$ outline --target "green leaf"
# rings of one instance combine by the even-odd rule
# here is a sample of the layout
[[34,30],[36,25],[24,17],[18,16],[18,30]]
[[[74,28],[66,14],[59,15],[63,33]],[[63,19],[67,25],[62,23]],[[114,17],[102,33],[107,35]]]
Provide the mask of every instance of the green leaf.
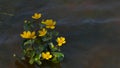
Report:
[[25,55],[26,54],[26,50],[23,50],[23,54]]
[[44,25],[40,23],[38,24],[40,28],[41,30],[44,26]]
[[34,28],[34,25],[30,24],[30,27],[33,28]]
[[41,60],[40,62],[41,54],[37,54],[34,59],[37,64],[40,65],[42,64]]
[[31,29],[29,25],[29,23],[25,23],[24,26],[24,30],[26,31]]
[[35,61],[40,61],[41,54],[37,54],[35,57]]
[[53,31],[50,33],[52,36],[58,36],[59,34],[59,32]]
[[32,64],[34,63],[34,58],[30,58],[29,63]]
[[41,38],[38,39],[37,40],[36,38],[35,43],[40,44],[41,44],[41,40],[42,42]]
[[27,31],[32,29],[33,27],[34,29],[34,25],[30,22],[32,21],[25,21],[24,26],[24,30]]
[[40,65],[43,63],[40,61],[36,61],[37,64]]
[[42,39],[44,42],[48,41],[52,39],[52,37],[46,37]]
[[27,51],[33,50],[33,48],[31,47],[27,47],[26,50]]
[[28,30],[28,28],[27,24],[24,24],[24,30]]
[[30,55],[32,59],[35,55],[35,51],[31,51]]
[[24,45],[29,45],[34,43],[34,40],[26,40],[28,41],[24,42]]
[[25,57],[26,56],[30,58],[33,58],[35,55],[35,51],[26,51]]
[[52,52],[53,56],[54,56],[52,60],[53,63],[58,63],[63,60],[64,56],[64,54],[59,52]]
[[51,51],[55,52],[53,51],[58,51],[58,48],[54,46],[54,44],[53,43],[49,43],[49,47],[51,50]]
[[38,48],[39,52],[41,52],[46,48],[43,46],[40,46],[38,47],[39,49]]

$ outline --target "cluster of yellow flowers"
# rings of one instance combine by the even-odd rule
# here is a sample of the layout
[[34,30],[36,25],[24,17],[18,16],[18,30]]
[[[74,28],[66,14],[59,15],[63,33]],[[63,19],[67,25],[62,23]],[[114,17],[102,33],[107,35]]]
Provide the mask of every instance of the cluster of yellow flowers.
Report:
[[[48,19],[46,20],[42,20],[41,24],[44,24],[45,26],[45,28],[40,29],[37,33],[34,31],[23,31],[22,35],[21,33],[20,35],[22,38],[27,39],[36,39],[37,37],[41,37],[46,36],[46,35],[48,31],[47,29],[55,29],[56,21],[53,21],[52,19]],[[57,37],[56,42],[57,42],[57,46],[61,46],[66,43],[65,37],[60,36],[62,37]],[[49,51],[45,52],[41,52],[43,53],[41,54],[43,59],[49,60],[49,59],[53,57],[50,53]],[[36,20],[42,17],[42,14],[38,13],[36,13],[31,17]]]

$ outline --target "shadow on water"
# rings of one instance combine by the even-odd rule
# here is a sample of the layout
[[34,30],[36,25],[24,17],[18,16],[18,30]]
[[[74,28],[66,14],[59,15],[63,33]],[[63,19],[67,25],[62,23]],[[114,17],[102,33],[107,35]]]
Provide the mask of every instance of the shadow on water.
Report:
[[[0,0],[0,68],[120,68],[120,17],[120,0],[11,0],[13,1],[5,0]],[[57,21],[56,30],[60,31],[61,34],[67,38],[67,43],[62,49],[65,55],[65,57],[64,61],[60,64],[51,64],[51,63],[43,65],[44,66],[39,67],[36,65],[31,65],[25,62],[23,62],[16,60],[12,56],[13,53],[18,54],[16,55],[21,56],[21,50],[20,45],[22,40],[19,35],[22,31],[23,30],[22,28],[23,22],[25,19],[29,19],[34,12],[39,12],[43,14],[43,18],[51,18]]]

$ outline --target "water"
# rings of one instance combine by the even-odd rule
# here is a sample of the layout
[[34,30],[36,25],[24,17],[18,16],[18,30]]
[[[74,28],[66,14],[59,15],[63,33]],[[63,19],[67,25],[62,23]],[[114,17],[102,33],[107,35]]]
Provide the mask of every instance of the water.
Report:
[[[120,26],[120,1],[118,0],[11,0],[13,1],[5,0],[0,0],[0,55],[0,68],[120,68],[120,52],[120,30],[119,32]],[[30,18],[35,12],[39,12],[43,14],[45,16],[42,18],[51,18],[57,21],[57,30],[61,32],[67,39],[67,43],[62,49],[65,54],[65,58],[63,62],[59,64],[52,64],[44,65],[41,67],[36,66],[32,66],[24,62],[20,62],[16,60],[16,59],[12,57],[13,53],[15,53],[19,56],[21,56],[21,52],[20,45],[22,40],[19,35],[22,31],[22,27],[23,23],[24,20]]]

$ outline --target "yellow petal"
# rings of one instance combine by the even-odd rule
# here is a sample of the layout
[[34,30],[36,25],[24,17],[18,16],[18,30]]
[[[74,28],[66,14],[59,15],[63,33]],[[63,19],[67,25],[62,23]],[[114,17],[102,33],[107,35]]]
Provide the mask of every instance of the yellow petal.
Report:
[[25,35],[28,33],[25,31],[22,33]]
[[36,17],[32,16],[33,19],[36,19],[34,18]]
[[45,29],[44,27],[42,30],[43,32],[47,30]]
[[19,35],[23,38],[24,38],[24,35],[22,34]]
[[63,41],[64,45],[66,42],[67,41]]
[[32,33],[29,31],[27,31],[27,34],[30,35]]
[[52,58],[52,55],[50,55],[49,58]]
[[35,36],[32,38],[35,39],[37,37]]
[[29,31],[27,31],[27,38],[30,38],[31,32]]
[[56,21],[52,24],[55,25],[56,25]]
[[42,57],[46,56],[45,55],[45,53],[42,53]]
[[44,20],[43,19],[41,23],[44,24],[45,24]]
[[33,33],[32,31],[32,36],[36,35],[35,34],[35,30]]
[[46,26],[46,28],[50,28],[50,26]]
[[58,46],[62,46],[62,44],[60,43],[58,43]]
[[46,58],[46,60],[49,60],[49,58]]
[[46,52],[47,55],[51,54],[49,53],[51,52]]
[[58,36],[57,41],[60,41],[60,38]]
[[49,27],[52,29],[53,29],[56,27],[54,26]]
[[47,19],[46,22],[48,23],[52,22],[52,19]]
[[39,13],[35,13],[34,16],[37,16],[38,14]]
[[42,14],[38,13],[33,13],[35,14],[31,17],[34,19],[39,19],[40,18]]
[[46,35],[47,31],[44,27],[42,30],[39,30],[39,36],[43,36]]
[[39,18],[43,15],[39,13],[39,15],[38,13]]
[[65,38],[63,37],[60,38],[63,40],[65,40]]

